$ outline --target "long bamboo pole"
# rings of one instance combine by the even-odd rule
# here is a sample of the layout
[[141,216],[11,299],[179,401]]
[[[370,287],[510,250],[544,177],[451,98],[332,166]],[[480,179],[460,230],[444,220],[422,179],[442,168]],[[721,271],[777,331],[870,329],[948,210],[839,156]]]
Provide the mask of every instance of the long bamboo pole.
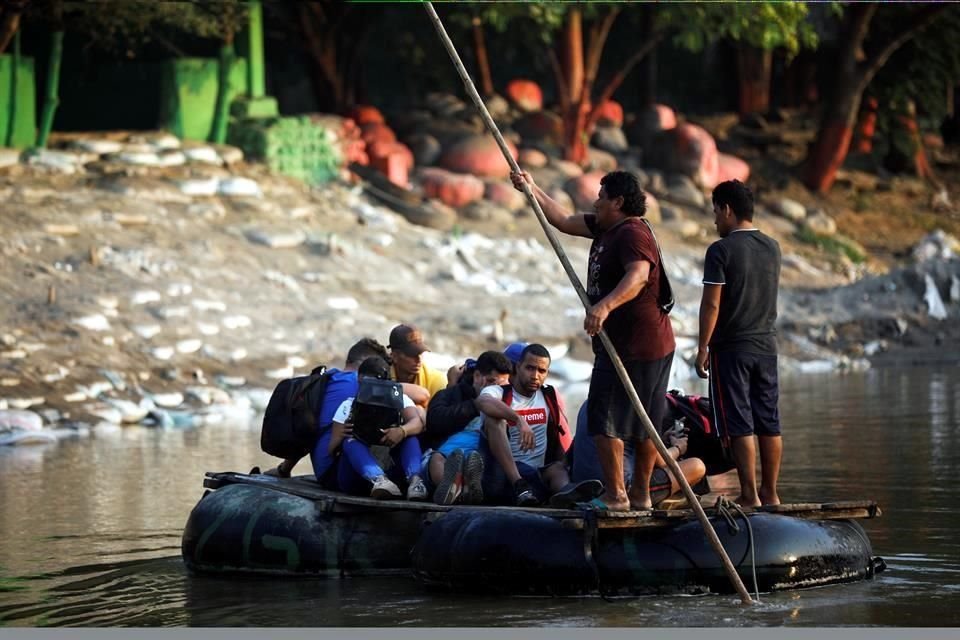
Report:
[[[699,519],[712,546],[720,558],[731,581],[744,604],[754,604],[697,498],[675,460],[673,460],[646,412],[616,350],[602,327],[598,335],[614,366],[632,404],[645,430],[681,487],[685,496]],[[424,6],[453,63],[462,79],[467,93],[472,99],[487,127],[494,137],[504,156],[514,172],[519,172],[520,168],[507,146],[496,124],[488,112],[431,2],[425,2]],[[591,304],[579,279],[528,184],[524,183],[523,190],[559,260],[585,308],[589,309]]]

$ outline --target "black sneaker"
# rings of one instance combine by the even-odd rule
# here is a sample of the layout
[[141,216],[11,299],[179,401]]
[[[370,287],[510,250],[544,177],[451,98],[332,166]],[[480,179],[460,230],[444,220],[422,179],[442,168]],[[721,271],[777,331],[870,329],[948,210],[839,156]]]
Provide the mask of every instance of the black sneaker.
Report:
[[445,459],[442,479],[435,489],[434,496],[434,503],[441,505],[451,505],[455,503],[461,494],[463,483],[463,475],[462,471],[463,463],[463,453],[461,449],[456,449]]
[[548,503],[550,507],[561,509],[570,509],[575,508],[576,503],[587,502],[602,495],[604,489],[603,484],[598,480],[592,479],[576,483],[569,483],[559,491],[549,498]]
[[461,496],[461,504],[478,505],[483,503],[484,495],[482,485],[482,481],[484,469],[484,463],[483,456],[477,451],[472,451],[466,458],[463,468],[463,490]]
[[519,507],[533,507],[538,506],[540,502],[525,480],[521,478],[516,481],[513,486],[514,492],[514,497],[515,505]]

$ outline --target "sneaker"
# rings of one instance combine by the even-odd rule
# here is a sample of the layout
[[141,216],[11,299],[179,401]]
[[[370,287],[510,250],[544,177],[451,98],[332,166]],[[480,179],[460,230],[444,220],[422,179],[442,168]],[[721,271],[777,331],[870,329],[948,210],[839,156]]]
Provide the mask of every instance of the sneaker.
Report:
[[548,504],[551,508],[566,509],[574,509],[577,503],[589,502],[591,499],[599,497],[603,492],[604,488],[602,483],[598,480],[592,479],[576,483],[569,483],[559,491],[550,497]]
[[513,487],[514,491],[514,501],[516,506],[521,507],[533,507],[538,506],[540,502],[525,480],[521,478],[515,482]]
[[467,457],[463,467],[463,489],[461,497],[461,503],[473,505],[478,505],[483,503],[484,495],[482,485],[482,481],[484,470],[484,463],[483,456],[477,451],[472,451]]
[[400,498],[402,494],[398,486],[384,475],[376,477],[373,481],[370,496],[376,499],[387,499]]
[[425,501],[428,496],[428,491],[426,486],[422,479],[419,475],[415,475],[410,478],[406,495],[406,499],[410,501]]
[[461,449],[456,449],[445,459],[442,479],[435,490],[434,497],[434,503],[441,505],[451,505],[455,503],[458,497],[460,497],[463,485],[463,475],[462,471],[463,461],[463,453]]

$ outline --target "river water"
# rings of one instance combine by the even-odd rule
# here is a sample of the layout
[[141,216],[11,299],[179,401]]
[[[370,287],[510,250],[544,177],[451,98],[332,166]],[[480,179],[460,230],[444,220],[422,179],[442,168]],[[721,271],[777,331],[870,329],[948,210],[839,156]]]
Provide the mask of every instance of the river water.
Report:
[[960,372],[955,368],[881,368],[851,375],[786,377],[781,383],[785,441],[781,496],[787,503],[871,499],[880,502],[883,517],[864,522],[877,555],[884,557],[889,568],[872,581],[763,595],[758,607],[740,607],[735,596],[678,596],[617,599],[468,597],[427,592],[408,578],[300,579],[226,579],[189,575],[179,556],[180,534],[190,510],[201,496],[204,471],[246,470],[271,463],[259,450],[259,425],[214,425],[186,431],[128,427],[50,446],[0,448],[0,626],[587,626],[654,627],[895,625],[900,626],[960,626],[960,542],[955,532],[960,525],[960,487],[954,472],[960,465]]

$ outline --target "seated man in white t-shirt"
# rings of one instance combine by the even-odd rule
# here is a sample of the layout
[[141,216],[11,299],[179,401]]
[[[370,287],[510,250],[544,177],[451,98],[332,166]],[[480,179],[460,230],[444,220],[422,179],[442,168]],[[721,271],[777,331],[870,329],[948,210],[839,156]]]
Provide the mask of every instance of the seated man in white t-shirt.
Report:
[[[518,506],[536,506],[549,495],[551,507],[570,508],[577,502],[590,500],[602,492],[602,483],[593,480],[571,485],[565,462],[565,452],[561,443],[561,416],[556,391],[545,383],[551,360],[548,350],[542,345],[534,343],[524,348],[510,385],[485,387],[476,400],[477,407],[484,416],[484,431],[490,456],[495,463],[487,465],[483,488],[485,497],[512,495],[512,502]],[[504,491],[504,480],[510,489]]]
[[[342,447],[342,457],[339,461],[337,472],[337,488],[346,493],[361,495],[368,493],[371,497],[379,499],[399,498],[402,494],[396,482],[407,481],[406,499],[411,500],[426,500],[428,493],[420,474],[421,449],[417,435],[423,431],[423,421],[412,399],[404,393],[401,417],[403,423],[398,426],[385,426],[380,431],[384,434],[378,445],[389,447],[394,463],[390,470],[397,476],[391,479],[372,454],[368,445],[352,437],[351,411],[355,397],[348,398],[341,403],[333,418],[332,433],[329,444],[329,452],[332,456]],[[389,374],[389,365],[380,357],[371,357],[363,361],[358,370],[358,379],[368,376],[386,380]]]

